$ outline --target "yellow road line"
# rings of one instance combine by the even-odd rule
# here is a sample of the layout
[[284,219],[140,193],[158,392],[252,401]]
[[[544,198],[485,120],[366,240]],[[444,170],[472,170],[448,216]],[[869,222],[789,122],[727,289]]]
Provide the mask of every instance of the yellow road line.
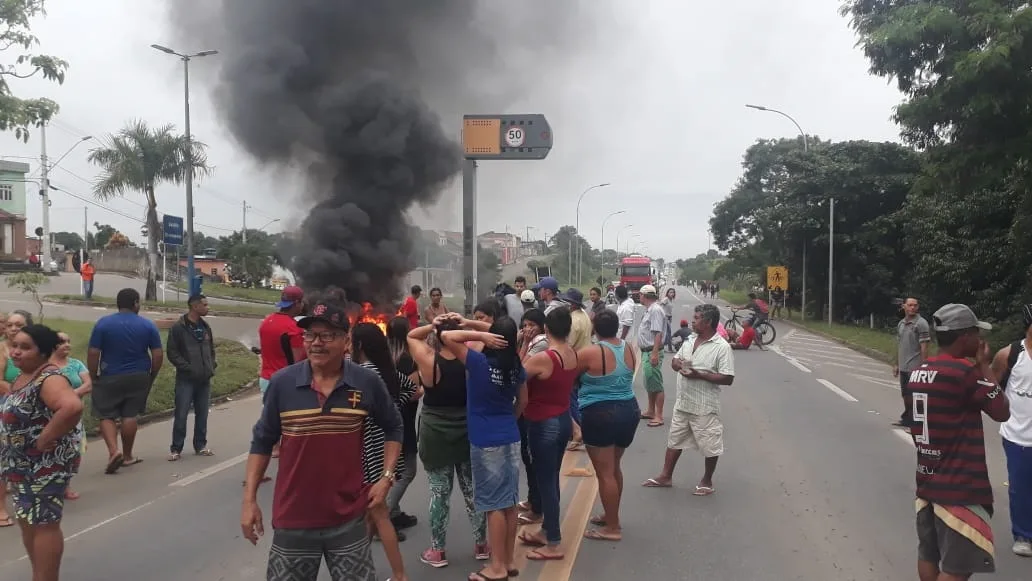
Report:
[[568,581],[572,572],[579,550],[584,540],[584,535],[596,497],[598,489],[597,477],[584,477],[577,487],[574,497],[569,505],[561,526],[565,556],[562,561],[549,561],[545,563],[538,577],[538,581]]

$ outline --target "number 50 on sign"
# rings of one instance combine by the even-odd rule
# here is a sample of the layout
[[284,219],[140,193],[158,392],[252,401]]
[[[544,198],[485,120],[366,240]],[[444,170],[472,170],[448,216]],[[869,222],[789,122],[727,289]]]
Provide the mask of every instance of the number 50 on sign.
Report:
[[510,147],[522,147],[525,142],[525,136],[524,129],[521,127],[512,126],[506,131],[505,138],[506,144]]

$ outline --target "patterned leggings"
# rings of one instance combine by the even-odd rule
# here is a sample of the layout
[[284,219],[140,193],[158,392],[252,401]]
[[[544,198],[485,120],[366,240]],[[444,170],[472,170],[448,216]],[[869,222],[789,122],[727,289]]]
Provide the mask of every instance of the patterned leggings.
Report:
[[445,551],[447,530],[450,516],[450,503],[453,487],[453,475],[457,475],[460,488],[473,531],[474,544],[486,544],[486,518],[484,514],[476,511],[474,506],[472,470],[471,465],[468,461],[461,464],[426,470],[430,489],[430,503],[429,507],[431,534],[431,550]]

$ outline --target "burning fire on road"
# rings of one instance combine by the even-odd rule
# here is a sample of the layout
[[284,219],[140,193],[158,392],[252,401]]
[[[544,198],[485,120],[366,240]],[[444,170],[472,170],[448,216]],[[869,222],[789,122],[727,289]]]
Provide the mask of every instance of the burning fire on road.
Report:
[[377,311],[373,304],[369,302],[363,302],[357,312],[352,312],[349,316],[350,321],[353,326],[360,323],[371,323],[377,326],[382,333],[386,334],[387,325],[392,317],[402,315],[400,310],[393,315],[387,315]]

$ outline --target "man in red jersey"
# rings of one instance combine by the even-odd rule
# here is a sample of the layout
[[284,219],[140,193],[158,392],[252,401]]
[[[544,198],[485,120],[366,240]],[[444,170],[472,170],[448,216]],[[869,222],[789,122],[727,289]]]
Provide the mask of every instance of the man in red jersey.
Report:
[[[276,305],[278,311],[269,315],[260,323],[258,331],[261,354],[261,365],[259,385],[264,402],[270,379],[275,372],[306,357],[302,337],[302,332],[295,319],[302,314],[304,307],[304,298],[302,289],[296,286],[288,286],[283,289],[280,300]],[[273,451],[273,457],[279,457],[279,449],[278,444]]]
[[410,295],[405,300],[402,305],[401,310],[402,315],[409,321],[410,328],[414,329],[420,326],[419,315],[419,308],[418,301],[421,296],[422,288],[418,285],[413,285],[410,290]]
[[930,358],[910,372],[908,388],[913,405],[912,437],[917,451],[916,496],[918,547],[918,572],[921,581],[965,581],[974,573],[991,573],[995,571],[993,536],[989,520],[993,510],[993,494],[987,471],[981,412],[1000,422],[1006,421],[1010,414],[1008,402],[990,369],[992,355],[987,344],[980,336],[980,330],[990,330],[992,325],[979,321],[968,305],[947,304],[934,313],[933,319],[939,345],[939,355]]

